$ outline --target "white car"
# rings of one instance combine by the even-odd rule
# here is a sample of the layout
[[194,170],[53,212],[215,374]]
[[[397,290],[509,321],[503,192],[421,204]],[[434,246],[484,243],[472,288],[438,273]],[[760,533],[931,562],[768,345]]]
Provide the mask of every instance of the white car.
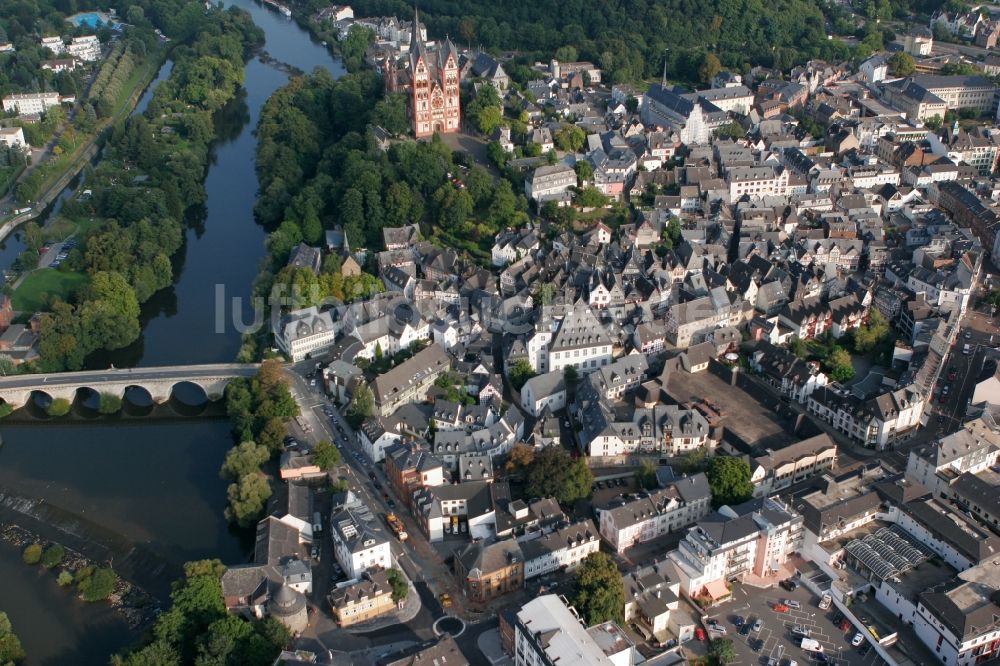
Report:
[[857,632],[854,636],[851,641],[851,646],[857,647],[861,645],[864,641],[864,637],[861,632]]

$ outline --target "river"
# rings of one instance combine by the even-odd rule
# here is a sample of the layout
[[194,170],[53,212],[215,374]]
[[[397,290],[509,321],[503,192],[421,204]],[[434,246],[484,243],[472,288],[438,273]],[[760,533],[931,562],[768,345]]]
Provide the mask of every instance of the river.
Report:
[[[0,429],[0,491],[40,498],[145,545],[175,564],[209,555],[231,562],[245,561],[247,554],[222,517],[226,486],[217,473],[226,450],[231,444],[225,419],[192,419],[70,423],[9,424]],[[246,65],[245,93],[220,116],[220,138],[215,146],[206,181],[207,201],[203,215],[189,226],[184,246],[175,258],[175,282],[143,306],[143,338],[126,350],[87,360],[97,367],[222,362],[232,361],[240,347],[240,333],[231,324],[216,332],[215,285],[224,285],[227,297],[242,296],[245,321],[250,321],[248,294],[264,251],[265,231],[255,223],[252,212],[257,186],[254,165],[256,141],[253,133],[263,102],[289,78],[281,69],[254,59]],[[20,563],[18,554],[0,543],[0,580],[17,582],[0,586],[0,609],[7,612],[28,653],[27,666],[104,664],[110,654],[137,638],[106,608],[73,601],[49,579]],[[247,0],[225,0],[225,4],[245,8],[266,34],[265,48],[273,59],[307,72],[324,66],[338,77],[344,72],[339,62],[292,21]],[[144,109],[150,94],[148,90],[138,108]],[[169,62],[157,80],[169,74]],[[18,242],[11,236],[6,252]]]

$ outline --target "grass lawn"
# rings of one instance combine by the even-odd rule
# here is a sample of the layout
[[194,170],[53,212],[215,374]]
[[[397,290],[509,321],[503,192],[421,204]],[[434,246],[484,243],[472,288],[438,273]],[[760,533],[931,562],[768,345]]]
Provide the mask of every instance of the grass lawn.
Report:
[[89,278],[85,273],[64,272],[49,268],[45,268],[34,272],[27,276],[14,293],[12,300],[12,306],[15,311],[33,312],[45,309],[51,296],[57,295],[66,301],[70,293],[85,285]]

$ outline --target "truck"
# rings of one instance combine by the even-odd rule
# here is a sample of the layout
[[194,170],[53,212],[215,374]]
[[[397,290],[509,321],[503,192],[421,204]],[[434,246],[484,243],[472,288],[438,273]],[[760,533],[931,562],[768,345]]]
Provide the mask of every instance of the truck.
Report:
[[386,521],[390,529],[397,538],[401,541],[406,541],[408,535],[402,522],[393,512],[386,515]]
[[831,595],[827,593],[823,595],[820,602],[818,606],[821,610],[826,610],[830,608],[832,601]]
[[820,653],[823,652],[823,647],[817,640],[810,638],[802,638],[800,646],[803,650]]

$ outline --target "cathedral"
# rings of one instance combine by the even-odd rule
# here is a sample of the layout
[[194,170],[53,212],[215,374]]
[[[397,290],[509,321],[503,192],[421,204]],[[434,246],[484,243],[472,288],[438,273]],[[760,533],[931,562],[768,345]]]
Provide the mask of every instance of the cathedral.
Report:
[[436,133],[449,133],[459,131],[461,122],[458,53],[450,39],[430,49],[421,38],[419,16],[415,13],[408,55],[396,60],[390,59],[386,79],[389,90],[407,93],[410,122],[416,138],[429,137]]

